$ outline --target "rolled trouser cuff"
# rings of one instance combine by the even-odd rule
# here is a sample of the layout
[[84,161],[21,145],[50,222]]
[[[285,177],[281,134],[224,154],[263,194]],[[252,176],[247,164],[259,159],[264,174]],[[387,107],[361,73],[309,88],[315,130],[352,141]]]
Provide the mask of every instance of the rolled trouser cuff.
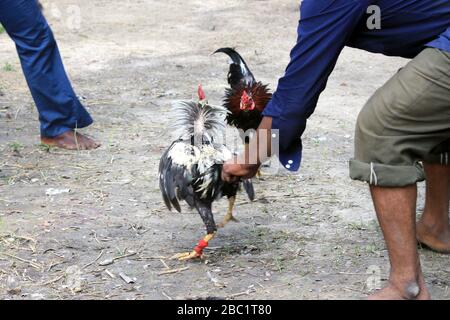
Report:
[[425,174],[422,166],[418,161],[414,165],[402,166],[398,166],[375,163],[366,163],[355,159],[351,159],[349,164],[350,170],[350,179],[357,180],[369,183],[371,185],[383,187],[402,187],[414,184],[425,180]]

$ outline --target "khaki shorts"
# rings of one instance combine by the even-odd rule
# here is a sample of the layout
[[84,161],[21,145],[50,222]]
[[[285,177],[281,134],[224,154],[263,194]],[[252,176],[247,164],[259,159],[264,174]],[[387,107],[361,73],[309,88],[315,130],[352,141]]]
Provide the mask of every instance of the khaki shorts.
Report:
[[450,53],[432,48],[428,48],[423,51],[396,74],[371,97],[360,113],[357,121],[355,137],[355,156],[350,161],[350,177],[355,180],[365,181],[373,185],[388,187],[400,187],[413,184],[419,181],[423,181],[425,177],[421,162],[439,163],[445,165],[450,165]]

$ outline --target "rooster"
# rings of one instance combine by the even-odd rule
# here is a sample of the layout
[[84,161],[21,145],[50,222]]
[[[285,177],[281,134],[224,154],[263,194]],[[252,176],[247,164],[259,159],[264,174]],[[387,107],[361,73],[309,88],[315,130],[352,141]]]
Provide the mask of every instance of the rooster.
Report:
[[[268,86],[257,81],[244,60],[238,52],[231,48],[220,48],[213,53],[224,53],[231,58],[230,68],[227,76],[230,87],[225,90],[224,106],[229,112],[226,118],[228,124],[244,131],[245,132],[250,129],[256,130],[262,119],[262,113],[272,96]],[[247,137],[242,135],[241,130],[241,136],[247,144],[248,142]]]
[[[176,103],[174,107],[175,116],[174,123],[175,134],[177,138],[164,153],[159,163],[159,182],[164,202],[170,211],[173,207],[181,213],[180,201],[184,200],[191,208],[195,208],[200,215],[206,227],[207,234],[194,248],[192,252],[178,254],[173,257],[182,260],[186,260],[201,257],[205,249],[217,231],[217,226],[222,227],[233,219],[233,209],[240,182],[228,183],[221,180],[222,164],[232,157],[232,153],[222,144],[217,143],[215,137],[224,133],[225,125],[224,119],[227,113],[226,109],[220,106],[213,106],[208,103],[203,90],[199,85],[198,93],[199,101],[184,101]],[[229,208],[223,222],[216,226],[212,210],[212,203],[223,196],[227,196],[229,203]],[[250,200],[254,199],[254,192],[251,180],[243,180],[243,184]]]
[[[226,88],[225,92],[225,96],[223,100],[223,105],[229,112],[226,118],[228,124],[240,129],[239,134],[245,145],[246,153],[249,149],[249,139],[253,133],[248,130],[256,130],[261,122],[263,117],[262,113],[273,95],[266,85],[261,82],[257,81],[244,60],[238,52],[231,48],[220,48],[212,54],[224,53],[230,57],[231,61],[227,77],[230,88]],[[261,179],[261,173],[258,169],[257,176]]]

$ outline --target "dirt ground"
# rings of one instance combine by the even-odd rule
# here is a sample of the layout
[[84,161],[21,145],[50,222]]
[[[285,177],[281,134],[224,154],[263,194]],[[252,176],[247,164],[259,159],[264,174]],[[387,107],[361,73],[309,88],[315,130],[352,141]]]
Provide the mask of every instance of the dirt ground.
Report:
[[[197,213],[186,210],[181,214],[167,211],[162,201],[157,182],[157,167],[160,155],[171,139],[168,119],[171,101],[192,97],[201,81],[211,101],[219,104],[226,84],[227,59],[223,56],[209,56],[218,47],[234,46],[243,54],[257,78],[274,88],[289,59],[289,51],[295,42],[298,17],[298,1],[280,0],[224,0],[220,1],[174,0],[167,1],[145,0],[128,1],[44,0],[45,13],[54,31],[68,72],[78,93],[97,122],[85,131],[103,143],[101,149],[89,152],[61,151],[40,146],[37,113],[25,83],[13,43],[4,32],[0,36],[0,299],[166,299],[189,298],[270,299],[360,299],[384,283],[389,271],[387,253],[374,213],[366,185],[348,179],[348,159],[352,156],[354,124],[358,113],[369,96],[405,63],[404,59],[386,57],[346,48],[341,57],[304,135],[304,161],[299,174],[265,175],[255,182],[257,200],[250,204],[241,194],[236,211],[240,222],[227,225],[212,242],[205,261],[181,262],[168,259],[173,253],[190,250],[204,233],[204,227]],[[420,250],[427,283],[435,299],[450,299],[448,290],[450,267],[448,256]],[[215,205],[217,221],[226,210],[226,200]],[[417,214],[423,209],[423,188],[422,184]]]

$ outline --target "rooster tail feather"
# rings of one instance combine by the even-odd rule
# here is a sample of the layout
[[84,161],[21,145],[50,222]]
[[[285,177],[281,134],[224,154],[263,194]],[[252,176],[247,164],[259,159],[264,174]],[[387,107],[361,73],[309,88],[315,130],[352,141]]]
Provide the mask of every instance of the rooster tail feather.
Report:
[[228,74],[228,81],[232,88],[234,88],[242,84],[251,86],[255,81],[255,78],[244,60],[238,52],[231,48],[221,48],[217,50],[212,54],[223,53],[229,56],[233,63],[230,64],[230,68]]

